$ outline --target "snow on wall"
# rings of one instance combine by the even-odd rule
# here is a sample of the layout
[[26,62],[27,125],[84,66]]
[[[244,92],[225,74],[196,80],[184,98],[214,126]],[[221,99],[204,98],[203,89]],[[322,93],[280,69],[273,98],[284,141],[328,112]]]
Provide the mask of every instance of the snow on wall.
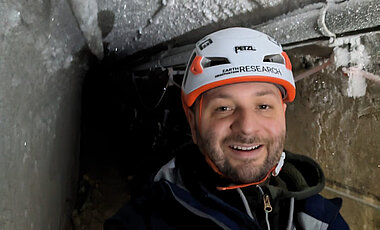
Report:
[[361,97],[365,95],[367,86],[366,79],[362,76],[361,72],[357,72],[347,71],[348,67],[354,66],[360,69],[367,67],[370,62],[370,57],[365,47],[361,42],[360,36],[355,36],[351,37],[345,38],[340,38],[336,39],[335,43],[334,54],[334,59],[336,68],[343,67],[343,71],[347,72],[349,78],[347,91],[347,95],[354,98]]

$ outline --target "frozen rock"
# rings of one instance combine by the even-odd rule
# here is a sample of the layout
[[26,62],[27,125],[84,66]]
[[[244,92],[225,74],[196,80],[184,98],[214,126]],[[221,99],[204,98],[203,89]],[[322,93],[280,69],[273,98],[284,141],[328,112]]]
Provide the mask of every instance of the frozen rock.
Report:
[[104,55],[103,50],[102,34],[100,29],[98,25],[98,19],[97,15],[98,11],[98,6],[96,0],[70,0],[70,3],[75,16],[76,17],[81,30],[92,53],[100,59],[102,59]]

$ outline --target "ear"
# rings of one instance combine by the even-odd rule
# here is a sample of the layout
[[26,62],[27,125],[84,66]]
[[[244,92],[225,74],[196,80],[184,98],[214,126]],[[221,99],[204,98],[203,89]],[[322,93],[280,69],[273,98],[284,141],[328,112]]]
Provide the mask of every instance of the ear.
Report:
[[284,113],[285,114],[287,106],[287,104],[283,102],[283,106],[282,104]]
[[196,117],[194,111],[190,109],[188,109],[187,113],[187,117],[189,125],[191,130],[192,138],[194,143],[197,144],[197,138],[196,129],[197,129],[196,125],[197,121],[196,123]]

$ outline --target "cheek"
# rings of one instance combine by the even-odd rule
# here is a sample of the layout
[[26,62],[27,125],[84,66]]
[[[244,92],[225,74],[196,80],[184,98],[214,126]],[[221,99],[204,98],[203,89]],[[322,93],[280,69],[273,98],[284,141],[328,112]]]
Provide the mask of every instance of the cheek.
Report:
[[215,119],[202,119],[201,132],[202,132],[201,135],[204,136],[213,136],[214,140],[216,139],[217,140],[221,139],[225,136],[228,135],[229,129],[229,124],[226,122],[221,120]]
[[277,136],[278,135],[286,130],[285,117],[281,116],[283,117],[278,117],[278,119],[267,119],[269,120],[263,119],[262,124],[262,126],[265,131],[266,129],[266,132],[273,136]]

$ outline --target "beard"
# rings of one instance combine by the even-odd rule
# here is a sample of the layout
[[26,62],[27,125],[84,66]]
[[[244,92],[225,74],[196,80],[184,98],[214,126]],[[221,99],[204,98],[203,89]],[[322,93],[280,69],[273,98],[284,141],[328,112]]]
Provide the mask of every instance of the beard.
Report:
[[241,160],[238,164],[233,165],[221,148],[218,148],[218,144],[214,133],[212,132],[205,133],[203,139],[197,131],[197,137],[198,145],[202,152],[207,155],[223,175],[231,180],[235,183],[248,183],[257,182],[263,179],[278,162],[284,147],[285,137],[285,130],[282,130],[278,136],[270,137],[258,137],[254,136],[248,137],[244,137],[240,135],[232,135],[223,139],[221,143],[224,146],[232,142],[248,144],[261,143],[266,144],[260,148],[265,147],[267,152],[266,158],[262,164],[258,165],[255,164],[254,159]]

